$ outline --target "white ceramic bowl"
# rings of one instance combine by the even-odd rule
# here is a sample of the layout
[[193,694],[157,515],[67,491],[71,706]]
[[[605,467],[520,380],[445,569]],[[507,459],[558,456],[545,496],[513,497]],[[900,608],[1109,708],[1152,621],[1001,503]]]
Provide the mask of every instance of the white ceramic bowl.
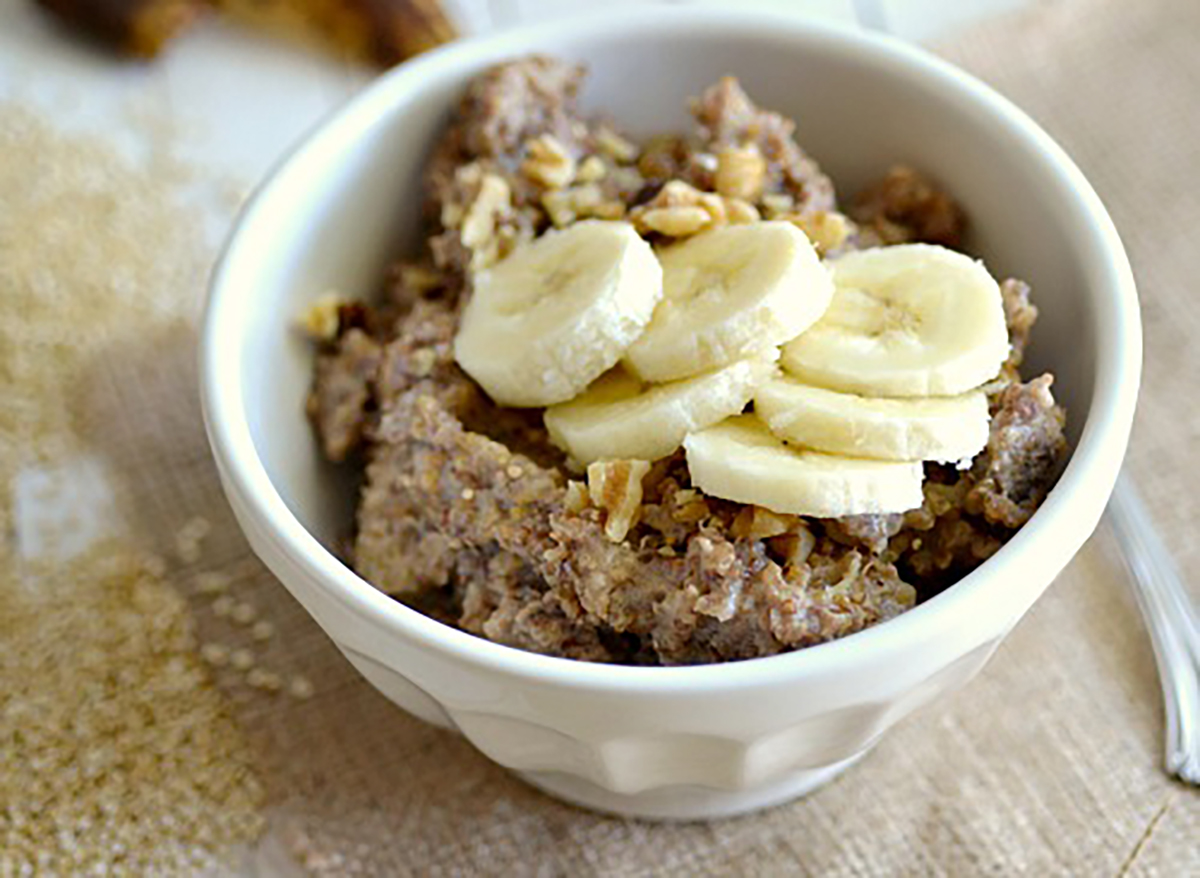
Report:
[[[389,698],[424,720],[457,730],[491,758],[554,795],[597,809],[661,819],[731,815],[786,800],[820,785],[864,754],[892,724],[919,706],[970,679],[1091,533],[1107,501],[1125,450],[1140,373],[1141,335],[1134,283],[1120,240],[1098,197],[1068,156],[1021,111],[965,73],[895,40],[783,19],[692,8],[647,10],[538,26],[453,45],[390,72],[325,122],[272,174],[243,213],[213,278],[202,339],[203,396],[209,434],[231,504],[255,550],[365,677]],[[313,353],[291,328],[296,314],[326,289],[367,297],[378,288],[387,262],[417,243],[420,166],[467,79],[491,64],[537,50],[588,63],[585,106],[606,110],[637,134],[686,126],[685,99],[727,72],[738,75],[755,99],[798,120],[798,138],[848,194],[898,160],[933,172],[971,212],[974,245],[997,274],[1029,279],[1041,311],[1029,369],[1053,368],[1056,393],[1069,409],[1073,454],[1064,476],[1032,521],[992,559],[952,588],[894,621],[832,643],[776,657],[714,666],[671,668],[614,667],[545,657],[497,645],[442,625],[377,592],[326,549],[352,520],[353,480],[321,462],[302,410]]]

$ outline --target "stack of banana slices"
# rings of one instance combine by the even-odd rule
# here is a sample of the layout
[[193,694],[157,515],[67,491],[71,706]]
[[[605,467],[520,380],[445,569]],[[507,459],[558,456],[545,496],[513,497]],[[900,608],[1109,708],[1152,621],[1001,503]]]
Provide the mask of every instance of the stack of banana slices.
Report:
[[722,226],[656,252],[627,222],[588,221],[548,233],[478,276],[455,342],[456,361],[498,404],[544,408],[550,438],[580,464],[623,459],[659,460],[684,446],[693,485],[711,496],[762,506],[775,512],[824,517],[905,511],[922,505],[923,461],[968,461],[987,444],[989,407],[982,386],[997,375],[1010,350],[999,286],[981,264],[962,254],[934,245],[902,245],[852,252],[824,264],[803,232],[787,221]]

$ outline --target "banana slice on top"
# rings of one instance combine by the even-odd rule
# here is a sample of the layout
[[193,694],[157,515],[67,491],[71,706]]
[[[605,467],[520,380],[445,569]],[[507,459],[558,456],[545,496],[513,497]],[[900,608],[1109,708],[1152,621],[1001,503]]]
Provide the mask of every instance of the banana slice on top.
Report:
[[653,461],[670,455],[681,445],[686,435],[743,411],[759,385],[776,373],[777,349],[767,355],[739,361],[693,378],[647,387],[620,368],[605,375],[577,399],[547,409],[543,418],[552,441],[584,465],[603,459],[639,459]]
[[976,387],[995,377],[1008,353],[1008,338],[999,286],[980,263],[960,253],[934,245],[912,244],[882,247],[850,253],[828,263],[836,289],[828,310],[816,324],[785,346],[782,361],[783,369],[810,384],[846,392],[888,397],[952,396]]
[[684,443],[692,484],[710,496],[761,506],[774,512],[822,517],[836,517],[861,514],[904,512],[922,505],[923,468],[920,462],[899,462],[859,459],[787,447],[754,415],[740,415],[688,436]]
[[517,407],[537,407],[568,401],[616,363],[649,322],[662,293],[662,270],[652,249],[627,222],[584,221],[541,237],[475,278],[474,291],[463,312],[454,347],[456,361],[498,404]]
[[660,251],[665,294],[644,334],[631,346],[626,359],[633,372],[646,381],[669,381],[703,373],[788,341],[814,323],[828,307],[834,287],[814,248],[802,232],[789,222],[765,222],[721,227]]
[[986,445],[989,433],[989,410],[985,392],[976,390],[954,397],[931,397],[912,399],[870,398],[813,387],[783,376],[764,382],[754,394],[755,412],[779,438],[821,451],[882,460],[956,462],[973,457]]

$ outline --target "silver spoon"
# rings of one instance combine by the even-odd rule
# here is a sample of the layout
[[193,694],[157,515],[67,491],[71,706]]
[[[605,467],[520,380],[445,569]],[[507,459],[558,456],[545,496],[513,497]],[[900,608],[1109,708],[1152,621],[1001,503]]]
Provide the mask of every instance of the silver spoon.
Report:
[[1151,639],[1161,682],[1166,720],[1166,771],[1188,783],[1200,786],[1200,628],[1195,609],[1172,559],[1156,533],[1154,525],[1129,477],[1122,473],[1118,478],[1108,509],[1111,524],[1133,583],[1136,598]]

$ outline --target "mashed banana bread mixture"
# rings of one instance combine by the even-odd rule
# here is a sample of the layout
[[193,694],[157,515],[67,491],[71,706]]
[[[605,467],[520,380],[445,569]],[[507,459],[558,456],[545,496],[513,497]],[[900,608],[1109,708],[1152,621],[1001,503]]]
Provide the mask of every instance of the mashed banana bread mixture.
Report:
[[[724,78],[692,101],[695,131],[635,142],[606,120],[582,116],[577,103],[583,68],[535,56],[501,65],[472,83],[428,166],[426,212],[430,234],[422,257],[396,264],[378,304],[322,302],[308,316],[311,331],[323,338],[308,408],[325,454],[333,461],[365,461],[365,479],[348,561],[374,586],[437,619],[499,643],[550,655],[604,662],[677,665],[763,657],[838,638],[894,617],[953,583],[991,556],[1033,514],[1052,486],[1065,456],[1064,412],[1054,401],[1049,373],[1024,382],[1019,368],[1037,312],[1024,282],[991,282],[982,268],[958,254],[966,219],[958,204],[912,168],[898,167],[842,208],[830,180],[793,139],[794,122],[754,105],[735,80]],[[799,339],[793,317],[762,324],[769,342],[739,350],[737,361],[666,348],[654,335],[677,335],[700,306],[729,289],[682,293],[668,332],[657,328],[667,304],[646,298],[633,334],[566,385],[538,387],[539,377],[503,373],[485,345],[470,359],[464,323],[475,320],[484,336],[549,274],[562,287],[578,282],[592,254],[611,247],[629,283],[660,271],[645,242],[654,245],[666,292],[713,269],[677,268],[702,241],[725,241],[736,263],[738,246],[762,247],[736,277],[779,267],[779,277],[753,277],[763,307],[778,317],[778,291],[801,278],[815,290]],[[994,295],[1001,347],[993,335],[942,370],[881,373],[880,394],[831,369],[850,285],[914,269],[957,273],[964,295]],[[879,511],[846,515],[798,514],[742,498],[773,488],[747,466],[759,455],[819,509],[841,509],[844,496]],[[483,302],[506,275],[523,281],[494,314]],[[846,456],[843,412],[876,461]],[[735,332],[746,314],[725,309],[720,332]],[[622,357],[626,366],[591,381]],[[527,359],[537,357],[537,335],[531,334]]]

